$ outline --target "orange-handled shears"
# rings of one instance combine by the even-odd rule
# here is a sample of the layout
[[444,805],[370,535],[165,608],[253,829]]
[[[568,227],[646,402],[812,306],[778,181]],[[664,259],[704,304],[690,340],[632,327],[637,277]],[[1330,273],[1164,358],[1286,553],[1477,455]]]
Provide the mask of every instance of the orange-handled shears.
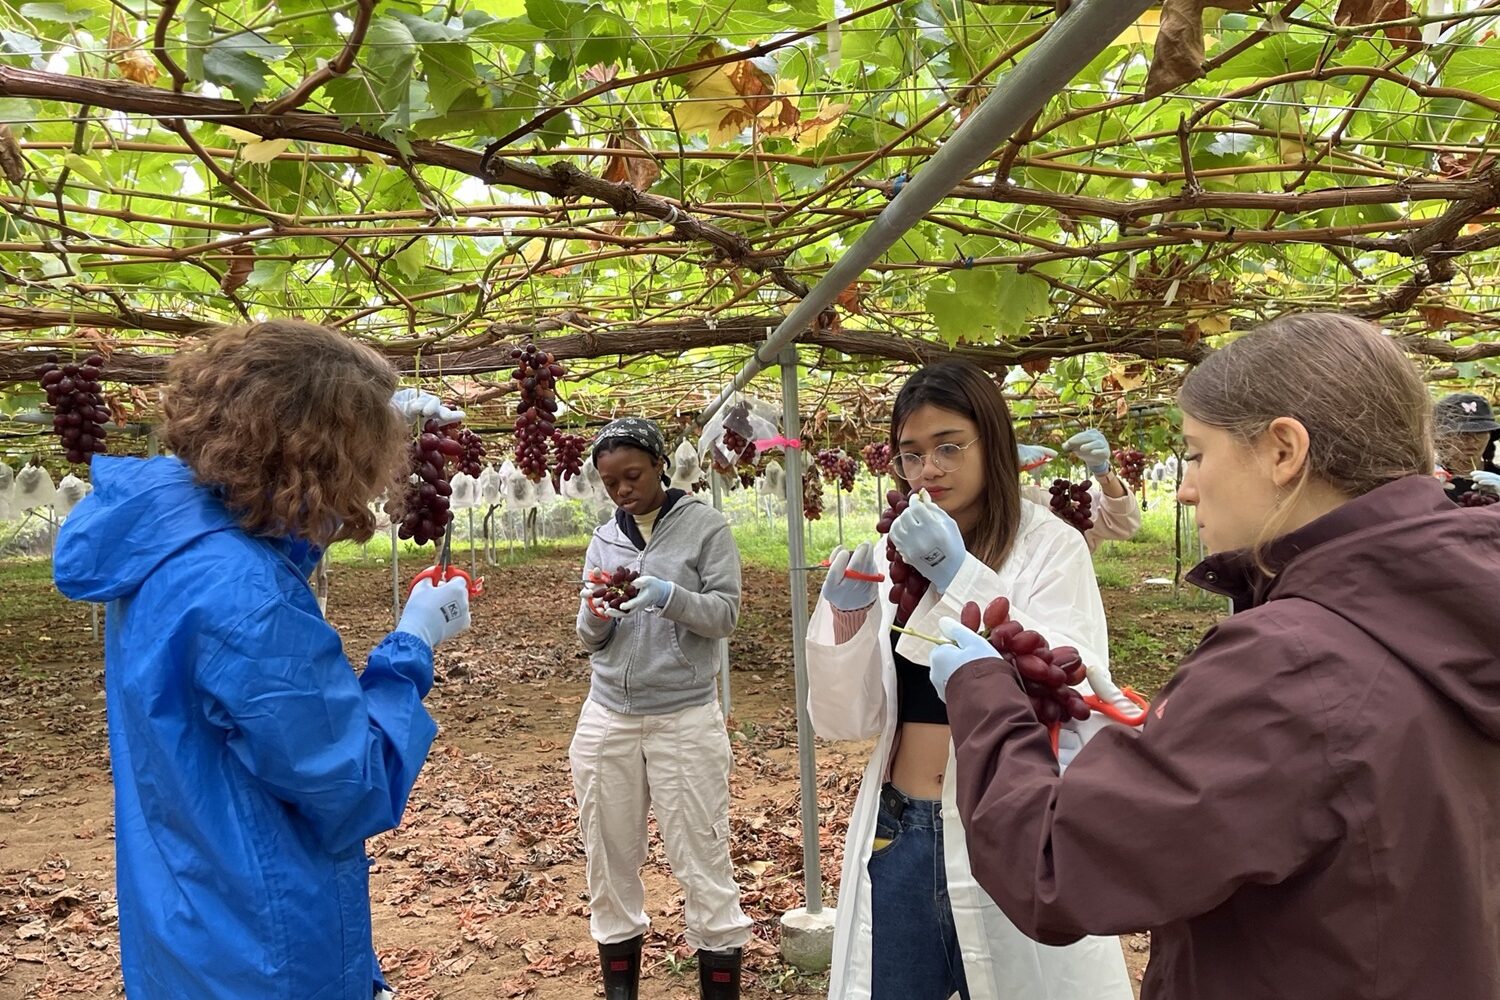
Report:
[[484,578],[473,579],[466,571],[452,565],[450,561],[453,524],[451,517],[446,529],[443,544],[440,550],[438,563],[419,572],[413,577],[409,593],[422,581],[429,580],[434,586],[456,578],[464,580],[470,598],[478,597],[483,591]]

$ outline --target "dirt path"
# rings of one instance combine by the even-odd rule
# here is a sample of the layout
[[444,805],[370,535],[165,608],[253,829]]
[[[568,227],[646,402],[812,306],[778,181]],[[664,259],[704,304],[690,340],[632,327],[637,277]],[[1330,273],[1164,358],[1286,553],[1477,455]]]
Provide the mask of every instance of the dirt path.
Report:
[[[582,852],[574,826],[566,747],[587,687],[587,665],[570,628],[579,554],[565,551],[521,566],[490,569],[488,587],[473,609],[478,628],[439,653],[437,684],[428,704],[443,728],[399,830],[372,840],[375,938],[385,968],[404,1000],[476,1000],[499,997],[569,1000],[597,995],[596,953],[588,934]],[[6,588],[0,636],[0,1000],[119,996],[117,914],[114,904],[112,820],[99,647],[90,640],[87,607],[67,604],[49,590],[44,567]],[[749,568],[742,625],[733,642],[733,854],[746,908],[757,924],[744,978],[746,998],[826,995],[825,981],[792,973],[777,960],[777,916],[802,902],[801,844],[786,583],[779,574]],[[696,974],[682,936],[681,898],[655,835],[646,877],[652,925],[642,995],[650,1000],[696,997]],[[389,576],[379,569],[344,566],[333,568],[330,619],[343,632],[351,657],[359,658],[390,629]],[[820,743],[818,775],[824,891],[836,888],[848,815],[869,746]],[[1145,936],[1125,938],[1127,958],[1137,976],[1145,958]]]

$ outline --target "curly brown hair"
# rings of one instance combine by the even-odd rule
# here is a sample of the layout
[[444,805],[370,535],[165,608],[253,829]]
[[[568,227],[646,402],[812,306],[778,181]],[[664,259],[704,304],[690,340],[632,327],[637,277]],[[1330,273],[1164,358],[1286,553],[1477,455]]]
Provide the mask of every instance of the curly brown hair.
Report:
[[271,537],[295,536],[323,546],[338,538],[369,539],[376,527],[368,503],[396,483],[406,467],[406,427],[389,400],[397,386],[397,373],[377,352],[322,326],[296,320],[278,319],[222,331],[170,361],[164,396],[163,439],[202,484],[218,490],[247,533]]

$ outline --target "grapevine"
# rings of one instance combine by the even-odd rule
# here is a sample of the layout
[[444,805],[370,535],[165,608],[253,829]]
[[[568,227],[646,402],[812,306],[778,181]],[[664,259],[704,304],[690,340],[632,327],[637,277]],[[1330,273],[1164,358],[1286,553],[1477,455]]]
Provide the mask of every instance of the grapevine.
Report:
[[81,365],[70,362],[61,366],[52,358],[36,368],[35,373],[46,393],[47,402],[54,408],[53,429],[59,434],[68,460],[74,463],[86,463],[92,454],[106,451],[106,426],[109,416],[99,381],[105,358],[97,353],[87,356]]
[[539,482],[548,472],[548,444],[554,432],[557,407],[556,380],[567,372],[550,354],[539,350],[529,342],[524,348],[512,350],[511,356],[517,365],[511,374],[521,394],[515,426],[517,438],[516,456],[517,466],[531,482]]
[[1094,526],[1091,517],[1092,500],[1087,482],[1073,483],[1065,479],[1056,479],[1049,490],[1051,497],[1050,505],[1053,512],[1058,516],[1081,532],[1086,532]]
[[[897,606],[895,617],[896,624],[901,625],[908,621],[930,585],[930,581],[904,561],[888,538],[886,552],[889,565],[889,578],[892,584],[889,594],[890,601]],[[877,523],[877,530],[882,534],[888,534],[897,517],[904,512],[909,504],[909,498],[899,490],[893,489],[887,492],[888,507]]]

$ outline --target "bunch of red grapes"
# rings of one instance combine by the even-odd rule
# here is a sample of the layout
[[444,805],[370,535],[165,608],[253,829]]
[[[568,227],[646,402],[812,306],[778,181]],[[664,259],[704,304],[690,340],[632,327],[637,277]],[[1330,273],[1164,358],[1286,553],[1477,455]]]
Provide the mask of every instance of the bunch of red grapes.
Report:
[[68,461],[75,463],[86,463],[92,454],[106,451],[106,425],[110,417],[99,380],[106,359],[96,352],[86,357],[82,364],[70,363],[59,365],[55,359],[49,359],[34,370],[46,394],[47,401],[54,409],[53,428],[60,436]]
[[889,476],[892,457],[889,443],[873,443],[865,446],[862,450],[862,455],[870,473],[875,476]]
[[[908,621],[930,585],[930,581],[903,560],[892,542],[888,538],[886,552],[889,564],[888,574],[892,585],[889,595],[890,601],[897,606],[894,623],[901,625]],[[909,497],[899,490],[893,489],[887,492],[888,507],[877,523],[877,531],[882,534],[888,534],[897,517],[909,507]]]
[[457,438],[448,435],[436,420],[426,420],[422,431],[410,445],[411,474],[406,491],[399,505],[388,505],[388,513],[400,512],[399,537],[414,539],[419,546],[441,539],[452,517],[450,502],[452,491],[446,468],[449,459],[458,460],[464,455],[464,447]]
[[744,488],[749,488],[753,486],[756,478],[757,473],[755,467],[739,466],[738,474],[740,485]]
[[555,429],[555,417],[558,407],[555,381],[566,373],[566,369],[556,362],[553,355],[539,350],[529,342],[524,348],[512,350],[511,358],[518,364],[511,375],[521,393],[515,425],[517,437],[516,460],[518,468],[533,482],[539,482],[547,472],[548,445]]
[[591,608],[596,616],[604,617],[597,606],[602,605],[619,611],[623,603],[636,596],[637,592],[633,582],[640,576],[637,571],[622,567],[610,573],[598,572],[590,576],[590,582],[594,583]]
[[1130,484],[1131,488],[1138,491],[1142,485],[1145,466],[1145,455],[1138,450],[1130,449],[1122,449],[1114,452],[1113,456],[1120,470],[1120,477]]
[[808,468],[803,478],[803,504],[804,516],[806,520],[813,521],[820,519],[823,509],[823,490],[821,477],[816,466]]
[[1094,526],[1091,517],[1092,502],[1087,482],[1073,483],[1066,479],[1056,479],[1048,490],[1051,495],[1050,505],[1053,512],[1081,532],[1086,532]]
[[[753,467],[757,456],[757,450],[754,443],[732,429],[724,428],[720,439],[721,449],[711,449],[712,466],[723,475],[730,475],[736,468]],[[734,455],[733,463],[725,462],[723,456],[725,452]]]
[[1483,507],[1495,504],[1500,501],[1500,495],[1474,490],[1457,497],[1457,504],[1462,507]]
[[815,462],[822,470],[825,476],[831,479],[839,475],[840,463],[844,454],[841,449],[822,449],[815,454]]
[[1044,636],[1009,618],[1009,600],[999,596],[981,611],[978,604],[969,601],[962,610],[960,620],[964,626],[984,636],[1000,657],[1016,667],[1039,721],[1048,726],[1056,725],[1065,719],[1086,720],[1092,711],[1081,694],[1071,686],[1082,682],[1087,674],[1078,650],[1072,647],[1049,648]]
[[446,430],[450,436],[454,436],[462,450],[457,459],[457,470],[476,479],[483,472],[483,462],[486,455],[486,450],[479,435],[470,429],[451,424]]
[[581,474],[587,442],[583,437],[556,430],[552,438],[555,465],[563,482]]

